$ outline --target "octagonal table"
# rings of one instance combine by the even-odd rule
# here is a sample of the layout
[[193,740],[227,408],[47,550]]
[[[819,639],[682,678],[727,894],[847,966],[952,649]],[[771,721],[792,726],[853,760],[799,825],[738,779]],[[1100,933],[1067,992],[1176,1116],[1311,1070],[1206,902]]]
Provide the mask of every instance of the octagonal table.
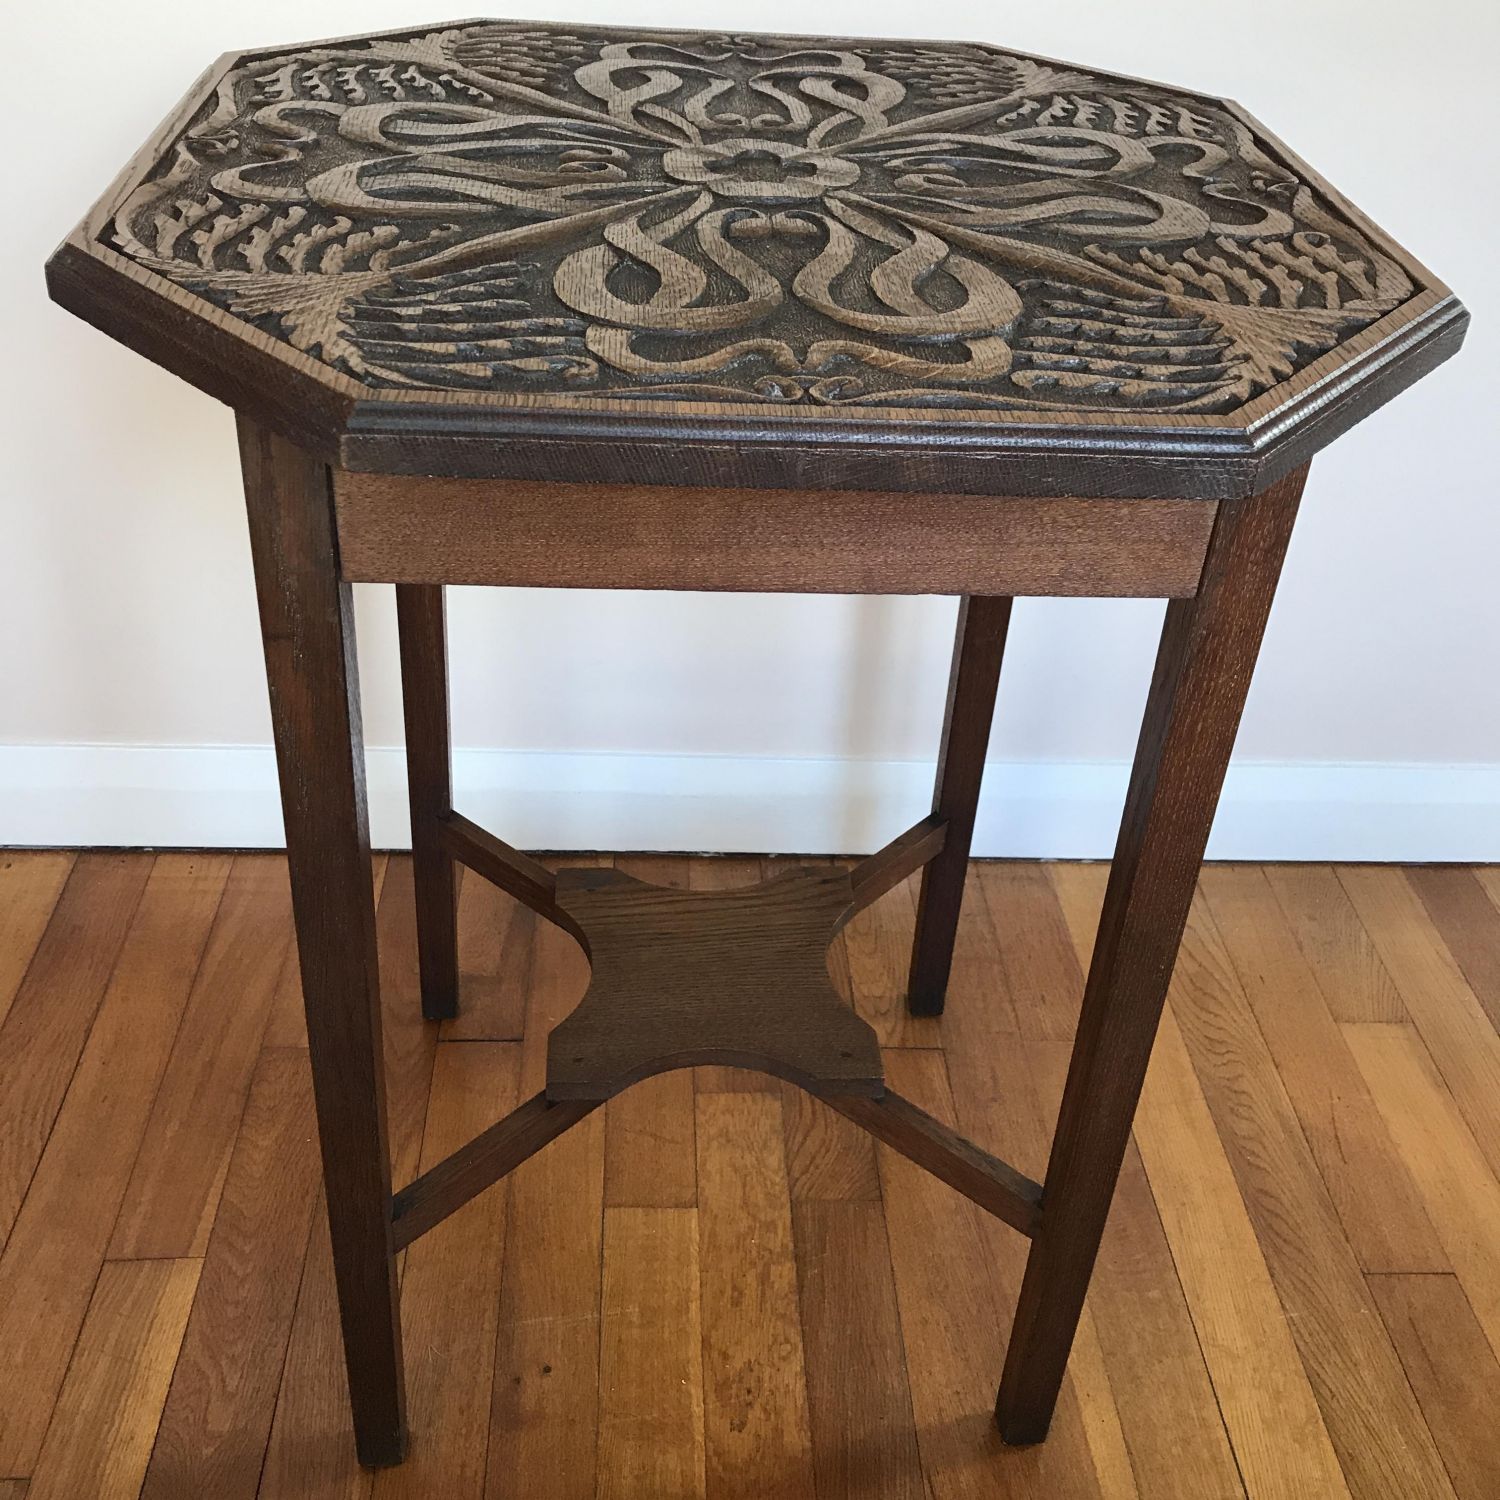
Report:
[[[395,1256],[399,1250],[622,1088],[657,1071],[704,1062],[765,1069],[809,1090],[1033,1239],[996,1409],[1006,1439],[1041,1440],[1056,1401],[1278,573],[1312,453],[1458,349],[1468,318],[1447,289],[1232,102],[977,45],[478,22],[228,55],[212,66],[47,266],[56,300],[236,409],[274,721],[331,1228],[358,1451],[367,1464],[398,1462],[406,1440]],[[549,871],[452,808],[443,585],[957,594],[958,627],[932,814],[848,872],[808,868],[739,892],[665,891],[608,871]],[[1046,1180],[1037,1184],[885,1088],[874,1033],[831,989],[826,942],[855,911],[922,870],[908,1005],[933,1016],[944,1001],[1011,599],[1020,595],[1156,596],[1169,602]],[[545,1090],[393,1196],[386,1143],[376,956],[350,589],[355,581],[394,582],[398,600],[424,1014],[456,1014],[455,868],[463,863],[574,934],[591,956],[590,992],[550,1038]]]

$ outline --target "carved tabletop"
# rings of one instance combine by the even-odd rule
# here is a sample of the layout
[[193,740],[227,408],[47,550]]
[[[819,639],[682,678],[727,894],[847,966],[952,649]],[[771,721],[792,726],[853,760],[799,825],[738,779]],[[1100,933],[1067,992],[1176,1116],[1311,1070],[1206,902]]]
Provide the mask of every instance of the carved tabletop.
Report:
[[1231,102],[973,44],[826,39],[479,22],[228,56],[212,68],[49,266],[54,296],[165,365],[350,467],[561,477],[677,479],[687,435],[696,479],[714,483],[861,485],[999,492],[1240,494],[1277,477],[1457,348],[1467,318],[1448,290]]

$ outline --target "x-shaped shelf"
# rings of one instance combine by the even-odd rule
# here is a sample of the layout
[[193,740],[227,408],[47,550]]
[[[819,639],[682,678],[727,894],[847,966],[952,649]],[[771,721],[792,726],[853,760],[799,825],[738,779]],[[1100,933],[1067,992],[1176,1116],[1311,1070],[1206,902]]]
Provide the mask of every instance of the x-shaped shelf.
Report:
[[445,843],[451,855],[575,936],[591,958],[591,983],[581,1003],[550,1033],[546,1089],[392,1197],[393,1233],[398,1247],[408,1244],[618,1092],[655,1073],[702,1063],[762,1070],[802,1087],[1023,1233],[1034,1235],[1041,1213],[1041,1186],[884,1087],[876,1034],[833,989],[826,965],[827,946],[852,916],[932,859],[943,848],[945,824],[933,816],[850,870],[797,868],[754,886],[713,892],[689,892],[649,885],[613,870],[565,870],[556,875],[456,813],[442,821]]

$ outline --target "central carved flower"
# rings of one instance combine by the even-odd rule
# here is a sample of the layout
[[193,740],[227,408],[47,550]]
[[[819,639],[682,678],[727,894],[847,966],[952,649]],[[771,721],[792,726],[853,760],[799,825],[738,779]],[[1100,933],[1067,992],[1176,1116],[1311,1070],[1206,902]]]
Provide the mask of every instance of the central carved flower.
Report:
[[817,199],[832,189],[850,186],[861,172],[856,162],[813,149],[757,138],[737,138],[711,144],[698,144],[667,150],[661,161],[666,174],[678,181],[704,186],[719,197],[762,203],[791,203]]

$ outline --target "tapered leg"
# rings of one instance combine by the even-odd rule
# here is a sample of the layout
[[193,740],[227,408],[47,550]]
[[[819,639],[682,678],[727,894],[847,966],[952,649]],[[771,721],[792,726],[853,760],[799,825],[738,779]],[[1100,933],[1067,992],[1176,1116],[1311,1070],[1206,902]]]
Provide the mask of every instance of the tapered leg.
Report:
[[1305,478],[1304,468],[1253,497],[1221,503],[1196,597],[1169,603],[1043,1190],[1040,1225],[1033,1239],[997,1402],[997,1423],[1010,1443],[1040,1442],[1048,1430],[1107,1215],[1254,664]]
[[920,885],[907,1002],[912,1014],[935,1015],[942,1013],[949,978],[982,777],[1012,601],[1004,596],[967,596],[961,599],[932,810],[946,822],[946,838],[941,852],[925,866]]
[[276,746],[331,1237],[358,1454],[366,1465],[394,1464],[404,1455],[406,1436],[398,1294],[393,1253],[377,963],[361,727],[350,590],[338,577],[328,470],[311,456],[241,416],[240,442]]
[[451,761],[445,607],[441,585],[397,585],[396,589],[407,756],[421,997],[424,1017],[434,1020],[452,1018],[458,1014],[458,986],[455,864],[439,840],[439,819],[452,810]]

